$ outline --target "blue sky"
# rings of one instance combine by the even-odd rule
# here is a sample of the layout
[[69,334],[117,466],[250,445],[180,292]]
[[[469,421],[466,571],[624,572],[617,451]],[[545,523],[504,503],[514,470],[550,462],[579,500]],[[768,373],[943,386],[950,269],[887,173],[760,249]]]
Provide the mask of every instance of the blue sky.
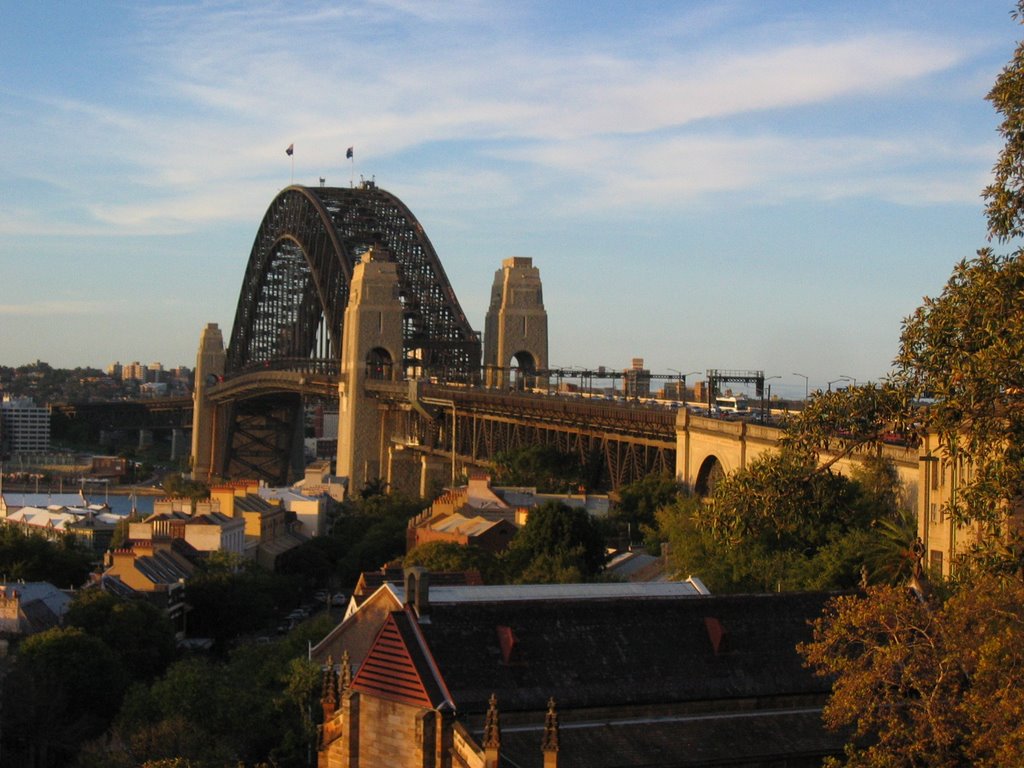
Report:
[[0,35],[0,364],[105,365],[116,360],[193,365],[200,331],[210,321],[229,331],[246,261],[263,212],[293,172],[283,149],[295,143],[294,181],[344,186],[364,175],[401,198],[422,222],[473,325],[482,329],[493,273],[507,256],[531,256],[544,281],[552,364],[622,368],[641,356],[652,370],[763,369],[782,393],[802,394],[804,373],[813,389],[846,374],[861,381],[884,377],[897,348],[901,320],[944,285],[954,263],[987,244],[981,193],[1000,147],[996,115],[984,97],[1021,36],[1009,0],[925,1],[491,2],[484,1],[208,2],[5,3]]

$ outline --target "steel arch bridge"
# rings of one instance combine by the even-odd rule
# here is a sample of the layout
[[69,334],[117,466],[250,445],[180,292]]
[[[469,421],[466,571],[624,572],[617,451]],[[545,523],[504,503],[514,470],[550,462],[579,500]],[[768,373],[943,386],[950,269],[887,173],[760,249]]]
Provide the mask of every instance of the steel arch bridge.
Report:
[[[365,253],[396,263],[403,314],[403,354],[401,377],[430,378],[473,384],[480,378],[481,340],[468,322],[434,248],[417,219],[398,198],[367,181],[356,187],[342,188],[291,186],[281,191],[270,204],[256,234],[245,271],[224,366],[224,381],[212,395],[224,417],[223,450],[213,472],[227,476],[253,476],[282,484],[302,469],[303,395],[323,395],[330,383],[310,391],[309,382],[325,378],[337,385],[347,302],[354,268]],[[275,374],[277,380],[268,389],[267,374]],[[297,379],[292,385],[284,381],[291,373]]]
[[355,188],[340,188],[289,186],[272,201],[256,234],[241,287],[225,368],[228,376],[294,359],[322,361],[324,371],[335,369],[341,353],[344,315],[354,266],[367,250],[397,263],[403,307],[404,371],[418,375],[434,375],[449,381],[473,381],[480,373],[481,337],[470,326],[435,251],[419,222],[399,199],[368,181]]

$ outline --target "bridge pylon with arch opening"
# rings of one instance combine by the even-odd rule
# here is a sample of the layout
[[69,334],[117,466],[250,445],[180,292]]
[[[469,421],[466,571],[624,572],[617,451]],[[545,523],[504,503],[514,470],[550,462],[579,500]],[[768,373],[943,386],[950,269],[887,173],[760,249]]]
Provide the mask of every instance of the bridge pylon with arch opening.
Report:
[[[484,351],[485,385],[498,388],[546,386],[546,379],[538,381],[536,372],[548,369],[548,321],[543,302],[543,295],[539,269],[533,266],[531,257],[512,257],[504,260],[501,268],[496,273],[492,288],[490,305],[485,320]],[[518,370],[518,379],[513,381],[512,370]]]
[[396,381],[404,377],[402,324],[403,308],[399,293],[399,278],[396,264],[376,258],[372,248],[354,268],[348,302],[344,315],[344,331],[340,371],[337,474],[349,478],[350,492],[358,491],[366,485],[387,475],[385,446],[381,436],[380,419],[376,400],[366,393],[366,380]]

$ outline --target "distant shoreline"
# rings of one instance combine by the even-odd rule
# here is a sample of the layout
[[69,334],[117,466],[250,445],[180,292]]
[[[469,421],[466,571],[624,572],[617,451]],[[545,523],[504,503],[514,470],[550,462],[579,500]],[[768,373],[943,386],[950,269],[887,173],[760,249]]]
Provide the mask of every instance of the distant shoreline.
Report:
[[[83,490],[85,495],[90,498],[100,497],[105,495],[118,496],[164,496],[168,494],[164,489],[147,486],[136,487],[119,485],[107,488],[93,484]],[[36,488],[34,484],[20,484],[4,482],[1,489],[5,493],[37,494],[74,494],[84,489],[77,485],[69,485],[62,490],[60,487],[42,487]]]

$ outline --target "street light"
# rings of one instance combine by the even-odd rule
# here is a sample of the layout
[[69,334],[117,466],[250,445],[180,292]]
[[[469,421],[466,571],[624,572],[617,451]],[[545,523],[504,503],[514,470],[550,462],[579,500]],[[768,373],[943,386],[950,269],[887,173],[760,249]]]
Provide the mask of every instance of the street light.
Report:
[[678,377],[679,377],[677,386],[679,387],[677,394],[677,399],[680,401],[685,402],[685,396],[686,378],[688,375],[692,375],[700,373],[700,371],[692,371],[684,373],[674,368],[668,368],[667,370],[677,373]]
[[843,378],[848,379],[846,380],[852,381],[854,387],[856,387],[857,386],[857,382],[856,378],[848,376],[849,375],[843,375]]
[[804,400],[806,401],[808,398],[809,381],[808,376],[800,373],[791,373],[793,375],[804,378],[805,382],[805,395]]
[[828,391],[831,391],[832,384],[837,383],[841,381],[849,381],[849,377],[843,376],[834,380],[828,382]]
[[[771,385],[768,385],[766,392],[762,387],[762,421],[767,417],[767,408],[770,407],[770,395]],[[773,379],[781,379],[781,374],[762,379],[762,386],[765,381],[769,381]],[[766,407],[766,393],[767,397],[768,406]]]

